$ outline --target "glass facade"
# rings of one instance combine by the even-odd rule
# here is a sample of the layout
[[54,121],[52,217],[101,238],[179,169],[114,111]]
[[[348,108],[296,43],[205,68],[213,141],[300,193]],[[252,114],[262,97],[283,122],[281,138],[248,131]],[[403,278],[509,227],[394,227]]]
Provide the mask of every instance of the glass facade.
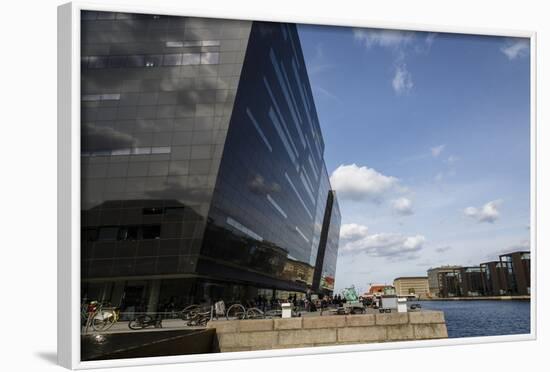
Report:
[[[494,261],[482,263],[478,266],[461,268],[459,267],[452,268],[446,267],[436,268],[428,270],[428,276],[435,276],[437,279],[437,292],[436,296],[443,297],[466,296],[530,296],[530,252],[526,251],[524,252],[520,251],[501,255],[499,257],[499,261]],[[434,294],[432,287],[432,283],[430,280],[430,291]]]
[[[202,253],[204,257],[199,264],[199,272],[209,275],[222,272],[225,277],[237,280],[243,278],[244,272],[254,280],[278,289],[289,288],[305,292],[307,285],[311,285],[318,246],[315,235],[315,217],[318,199],[320,170],[324,165],[322,158],[323,144],[303,59],[296,30],[294,25],[254,22],[233,111],[209,216],[207,231]],[[217,261],[222,256],[225,262]]]
[[490,262],[488,263],[484,263],[480,264],[480,269],[482,277],[483,285],[483,290],[486,295],[495,295],[495,293],[498,293],[498,286],[495,285],[496,276],[495,274],[496,266],[496,262]]
[[507,278],[508,278],[508,271],[504,265],[499,261],[491,261],[493,262],[482,263],[480,266],[481,269],[485,295],[491,295],[496,296],[509,294]]
[[530,295],[530,278],[531,274],[530,269],[530,252],[515,252],[499,256],[501,265],[505,272],[507,287],[510,294],[525,295]]
[[[128,309],[142,307],[152,311],[164,302],[195,303],[221,298],[241,301],[266,292],[304,292],[311,287],[319,258],[321,233],[330,187],[323,159],[324,145],[296,28],[288,24],[99,12],[82,12],[81,121],[82,298],[104,300]],[[334,278],[340,218],[335,202],[322,271],[324,276]]]
[[462,284],[462,269],[451,269],[451,270],[438,273],[439,281],[439,293],[441,297],[458,297],[463,296]]
[[478,265],[474,267],[466,267],[462,269],[461,280],[462,292],[464,296],[480,296],[484,294],[483,283],[483,278],[481,269]]
[[448,266],[443,266],[439,267],[431,268],[427,271],[428,277],[429,292],[432,296],[439,297],[443,297],[443,292],[442,294],[441,289],[444,283],[442,281],[445,273],[450,272],[456,269],[460,269],[460,266],[452,266],[446,265]]

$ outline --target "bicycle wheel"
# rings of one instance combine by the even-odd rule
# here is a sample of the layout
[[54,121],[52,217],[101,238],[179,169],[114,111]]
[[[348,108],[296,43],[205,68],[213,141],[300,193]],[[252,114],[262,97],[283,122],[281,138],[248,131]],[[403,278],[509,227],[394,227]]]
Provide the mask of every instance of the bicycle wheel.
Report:
[[206,326],[208,322],[210,319],[209,313],[207,314],[201,314],[196,322],[197,325],[200,326]]
[[113,325],[114,321],[114,314],[107,311],[101,310],[95,314],[92,319],[91,324],[93,330],[98,332],[107,330],[109,328]]
[[239,304],[232,304],[227,311],[226,316],[227,320],[244,319],[246,316],[246,311],[244,307],[245,306],[243,306]]
[[107,311],[108,315],[107,319],[107,323],[103,330],[104,331],[108,330],[109,329],[118,321],[118,314],[116,310],[112,309]]
[[145,325],[153,319],[150,316],[146,315],[142,315],[132,320],[128,323],[128,327],[133,330],[136,330],[145,328]]
[[91,328],[95,331],[99,332],[103,330],[105,328],[106,324],[104,320],[103,319],[99,319],[93,318],[91,322]]
[[193,318],[199,313],[201,309],[199,305],[189,305],[183,309],[181,313],[181,317],[183,321],[189,320]]
[[246,318],[249,319],[264,319],[265,317],[265,315],[260,309],[256,308],[251,308],[247,310],[246,314]]

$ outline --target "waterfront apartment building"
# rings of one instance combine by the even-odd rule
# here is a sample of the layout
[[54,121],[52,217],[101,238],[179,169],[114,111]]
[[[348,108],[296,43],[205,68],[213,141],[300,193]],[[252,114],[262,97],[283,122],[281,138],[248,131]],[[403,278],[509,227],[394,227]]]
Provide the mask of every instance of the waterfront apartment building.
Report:
[[430,288],[437,286],[438,292],[431,293],[438,297],[463,297],[486,296],[521,295],[526,296],[530,295],[530,252],[526,251],[520,251],[507,254],[499,255],[499,261],[482,262],[479,266],[466,267],[452,266],[428,269],[428,279],[430,283]]
[[333,290],[341,219],[336,196],[332,190],[323,157],[324,144],[296,27],[290,24],[99,12],[82,12],[81,115],[81,205],[82,299],[108,301],[125,309],[157,310],[168,304],[208,303],[219,299],[244,302],[265,294],[269,297],[308,292],[330,294]]
[[474,266],[470,267],[464,267],[460,269],[461,276],[460,274],[461,296],[472,297],[480,296],[484,295],[483,282],[482,278],[482,274],[480,266]]
[[453,272],[453,270],[462,268],[459,266],[446,265],[448,266],[434,267],[436,268],[430,268],[427,272],[429,291],[430,295],[434,297],[442,297],[440,289],[441,289],[442,285],[440,278],[443,277],[441,274],[449,272]]
[[440,284],[439,293],[439,297],[469,297],[482,296],[484,293],[483,288],[483,283],[481,269],[478,265],[471,267],[463,267],[455,268],[449,271],[441,272],[437,275],[439,276],[438,280]]
[[429,293],[428,277],[399,277],[394,279],[393,284],[395,288],[397,296],[408,296],[413,295],[422,298],[429,297]]
[[501,266],[502,266],[505,272],[507,290],[509,294],[522,295],[530,295],[530,251],[519,251],[501,255],[499,257]]
[[459,297],[463,296],[462,277],[462,273],[461,268],[455,268],[448,271],[438,273],[439,291],[439,297],[447,298],[448,297]]
[[483,287],[484,294],[488,296],[498,296],[505,295],[509,294],[509,288],[508,284],[509,278],[508,273],[506,267],[502,262],[498,261],[492,261],[479,264],[482,275]]

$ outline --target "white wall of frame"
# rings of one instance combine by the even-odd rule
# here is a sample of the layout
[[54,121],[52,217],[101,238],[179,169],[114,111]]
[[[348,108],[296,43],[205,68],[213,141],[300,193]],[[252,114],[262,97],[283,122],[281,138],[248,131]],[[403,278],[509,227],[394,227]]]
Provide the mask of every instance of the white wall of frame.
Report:
[[[3,177],[2,188],[4,239],[1,245],[5,252],[2,271],[2,310],[15,314],[3,327],[1,366],[14,370],[48,370],[61,368],[55,365],[56,353],[56,184],[57,153],[56,148],[56,76],[57,6],[61,1],[42,0],[4,3],[4,17],[0,23],[4,64],[2,69],[3,107],[4,145],[0,147],[3,171],[10,177]],[[537,124],[536,153],[538,161],[535,181],[538,189],[536,214],[538,227],[550,224],[550,216],[544,207],[549,205],[546,190],[550,190],[546,163],[550,156],[548,146],[550,135],[544,120],[549,114],[543,102],[548,102],[549,78],[546,69],[550,60],[550,33],[543,1],[476,1],[466,0],[449,2],[396,0],[391,2],[342,0],[338,2],[303,1],[249,2],[243,0],[131,1],[117,0],[98,2],[136,10],[147,8],[158,9],[158,13],[179,11],[184,14],[223,16],[229,18],[271,19],[288,21],[387,27],[406,29],[516,35],[528,35],[530,31],[537,31],[537,59],[532,61],[537,73],[537,84],[532,83],[538,105],[536,114]],[[532,309],[538,313],[537,340],[424,348],[425,343],[411,344],[414,348],[401,349],[405,344],[389,345],[400,349],[349,353],[239,360],[156,367],[135,367],[133,371],[160,370],[173,371],[185,368],[232,371],[252,370],[275,371],[281,368],[303,369],[374,368],[373,361],[386,359],[397,368],[420,368],[424,371],[439,370],[489,369],[512,370],[531,368],[539,371],[544,355],[543,350],[548,350],[548,323],[543,315],[549,311],[548,300],[543,291],[548,287],[548,271],[537,270],[537,304]],[[536,257],[538,269],[544,267],[549,258],[543,247],[550,243],[547,228],[532,229],[533,239],[536,232]],[[61,310],[60,320],[71,318]]]

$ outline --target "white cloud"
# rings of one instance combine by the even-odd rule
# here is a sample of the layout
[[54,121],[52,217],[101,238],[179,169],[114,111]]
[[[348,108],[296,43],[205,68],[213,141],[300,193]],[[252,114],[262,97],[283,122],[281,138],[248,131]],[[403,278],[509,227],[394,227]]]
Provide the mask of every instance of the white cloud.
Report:
[[478,209],[474,207],[468,207],[464,209],[464,214],[469,217],[476,217],[478,213]]
[[519,57],[523,57],[529,54],[530,45],[528,39],[513,39],[508,41],[505,45],[500,48],[501,52],[506,55],[509,60],[513,60]]
[[362,238],[368,234],[368,227],[363,225],[353,223],[351,224],[345,224],[341,226],[340,231],[340,239],[345,240],[354,240]]
[[333,189],[337,191],[339,197],[355,200],[369,200],[378,201],[384,194],[392,189],[397,187],[399,180],[394,177],[385,175],[365,166],[360,167],[355,164],[349,165],[341,165],[334,171],[330,177],[330,181]]
[[498,219],[500,215],[499,208],[502,203],[502,200],[495,200],[487,203],[480,208],[473,207],[471,206],[464,209],[464,214],[468,217],[472,218],[476,220],[480,223],[485,222],[490,223],[494,223]]
[[339,251],[343,253],[363,253],[370,256],[377,257],[385,257],[389,259],[408,259],[415,258],[417,253],[422,250],[423,246],[426,241],[425,237],[421,235],[407,236],[396,233],[386,233],[368,234],[368,227],[356,224],[352,224],[348,225],[344,224],[341,228],[341,233],[340,237],[341,245]]
[[376,46],[391,48],[397,48],[401,46],[409,44],[414,38],[414,32],[401,31],[397,30],[373,29],[362,28],[353,30],[354,38],[362,43],[367,49]]
[[412,203],[410,199],[403,197],[399,198],[391,201],[391,204],[394,211],[401,215],[411,215],[415,212],[413,212]]
[[404,63],[397,65],[395,71],[394,76],[392,80],[392,86],[394,90],[397,94],[407,93],[413,88],[414,84],[412,80],[412,76]]
[[389,49],[393,53],[395,70],[391,80],[391,84],[396,94],[401,94],[406,93],[413,89],[414,85],[413,78],[405,63],[407,54],[411,52],[418,54],[424,53],[428,53],[436,37],[437,33],[428,33],[425,37],[423,43],[414,43],[423,33],[407,31],[381,29],[355,28],[353,32],[354,39],[359,42],[367,49],[377,47]]
[[445,147],[445,144],[443,144],[438,146],[437,146],[430,149],[433,157],[439,157],[439,156],[443,151]]

